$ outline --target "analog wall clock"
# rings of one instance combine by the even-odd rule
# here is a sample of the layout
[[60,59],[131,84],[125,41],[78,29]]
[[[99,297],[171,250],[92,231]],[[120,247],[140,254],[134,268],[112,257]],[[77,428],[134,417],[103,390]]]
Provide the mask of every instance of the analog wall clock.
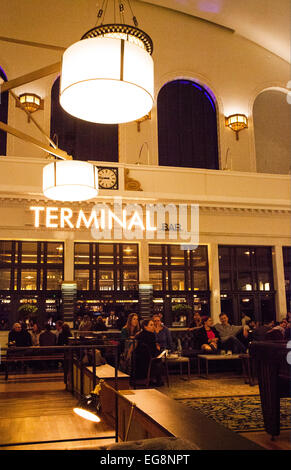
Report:
[[99,188],[102,189],[118,189],[118,168],[100,167],[98,168]]

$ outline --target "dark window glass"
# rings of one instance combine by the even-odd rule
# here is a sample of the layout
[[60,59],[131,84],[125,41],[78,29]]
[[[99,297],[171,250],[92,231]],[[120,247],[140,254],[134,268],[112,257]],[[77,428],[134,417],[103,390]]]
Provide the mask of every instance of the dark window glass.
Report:
[[[0,121],[5,122],[3,123],[7,124],[8,114],[8,92],[7,92],[0,94]],[[2,156],[6,155],[7,139],[7,135],[5,131],[0,130],[0,155]],[[8,80],[7,79],[6,75],[0,65],[0,83],[1,85],[2,81],[6,82]]]
[[26,264],[26,263],[30,264],[31,263],[37,263],[38,259],[38,250],[37,252],[38,243],[36,242],[21,242],[22,244],[22,251],[21,262]]
[[37,271],[35,268],[34,270],[30,269],[22,269],[21,272],[21,290],[37,290]]
[[58,290],[63,279],[63,271],[60,269],[48,269],[46,275],[46,286],[47,290]]
[[163,290],[163,271],[161,270],[150,270],[149,277],[151,285],[152,283],[153,285],[153,290]]
[[59,95],[60,79],[58,78],[53,85],[51,93],[51,137],[58,146],[60,148],[78,160],[93,161],[100,160],[98,161],[118,162],[118,125],[110,125],[91,123],[74,117],[65,112],[59,103]]
[[11,270],[9,269],[0,269],[0,290],[10,290],[11,274]]
[[0,263],[11,263],[12,251],[12,242],[10,241],[0,241]]
[[238,270],[243,271],[247,271],[251,269],[251,257],[253,253],[250,248],[246,247],[247,248],[242,247],[244,248],[237,248],[236,252],[237,254],[237,264]]
[[77,283],[77,289],[80,290],[89,290],[89,270],[87,270],[75,269],[75,280]]
[[163,254],[162,245],[149,245],[149,261],[150,265],[162,265],[163,263]]
[[170,247],[170,264],[173,265],[184,265],[184,250],[181,250],[181,249],[179,245],[173,245],[171,246]]
[[[78,283],[78,290],[97,290],[101,291],[126,290],[136,289],[138,282],[138,244],[93,243],[89,244],[75,243],[75,279]],[[82,264],[86,264],[86,268],[81,269]],[[130,269],[125,268],[130,265]],[[90,252],[93,255],[90,257]]]
[[207,257],[207,247],[205,246],[198,246],[195,250],[191,251],[192,262],[193,266],[197,268],[204,267],[204,268],[207,267],[208,260]]
[[76,243],[75,246],[75,264],[89,264],[90,262],[89,248],[89,244],[83,243]]
[[62,243],[54,243],[48,242],[47,245],[47,263],[50,264],[62,264],[63,262],[63,255],[64,247]]
[[217,122],[215,102],[206,89],[194,82],[189,80],[175,80],[163,86],[158,95],[157,103],[158,115],[159,165],[197,168],[218,169],[218,152],[217,129]]

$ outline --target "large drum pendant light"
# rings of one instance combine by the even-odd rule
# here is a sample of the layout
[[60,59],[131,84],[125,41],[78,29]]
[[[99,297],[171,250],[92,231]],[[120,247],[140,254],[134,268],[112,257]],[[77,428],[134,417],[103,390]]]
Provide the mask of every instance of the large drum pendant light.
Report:
[[82,201],[91,199],[97,196],[98,192],[98,172],[97,167],[87,162],[74,160],[60,160],[46,165],[43,169],[43,193],[47,198],[59,201]]
[[68,48],[63,55],[60,91],[60,103],[64,110],[75,117],[91,122],[109,124],[125,123],[136,120],[149,113],[153,105],[154,87],[154,69],[151,55],[153,48],[151,38],[141,30],[133,26],[121,24],[108,24],[95,27],[86,33],[81,40]]

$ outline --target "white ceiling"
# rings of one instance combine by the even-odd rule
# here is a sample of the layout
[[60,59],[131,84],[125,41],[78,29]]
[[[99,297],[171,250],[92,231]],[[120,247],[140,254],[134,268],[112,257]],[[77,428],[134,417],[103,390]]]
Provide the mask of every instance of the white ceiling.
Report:
[[238,34],[256,43],[289,62],[291,49],[290,35],[291,25],[291,7],[290,0],[153,0],[140,0],[140,1],[172,9],[213,22],[232,29]]

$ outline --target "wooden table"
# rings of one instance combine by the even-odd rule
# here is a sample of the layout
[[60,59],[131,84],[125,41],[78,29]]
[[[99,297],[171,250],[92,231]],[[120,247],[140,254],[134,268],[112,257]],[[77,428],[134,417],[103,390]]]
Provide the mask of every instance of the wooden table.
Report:
[[[73,382],[74,386],[72,391],[82,395],[90,393],[94,389],[93,382],[93,366],[86,366],[80,367],[79,361],[73,361],[73,376],[74,374]],[[115,387],[115,368],[107,364],[104,365],[96,366],[96,379],[104,379],[110,386]],[[130,389],[130,376],[118,370],[117,375],[118,389]],[[98,383],[98,380],[95,382]]]
[[180,356],[176,356],[168,355],[166,359],[168,365],[169,364],[179,364],[180,371],[180,375],[183,375],[183,364],[186,364],[187,366],[187,371],[189,381],[190,379],[190,362],[189,357]]
[[236,360],[240,358],[239,356],[241,355],[237,354],[227,354],[223,355],[219,354],[208,354],[210,355],[204,354],[200,354],[197,356],[198,360],[198,375],[201,376],[201,360],[205,361],[206,371],[206,377],[207,379],[209,374],[208,363],[210,361],[225,361]]

